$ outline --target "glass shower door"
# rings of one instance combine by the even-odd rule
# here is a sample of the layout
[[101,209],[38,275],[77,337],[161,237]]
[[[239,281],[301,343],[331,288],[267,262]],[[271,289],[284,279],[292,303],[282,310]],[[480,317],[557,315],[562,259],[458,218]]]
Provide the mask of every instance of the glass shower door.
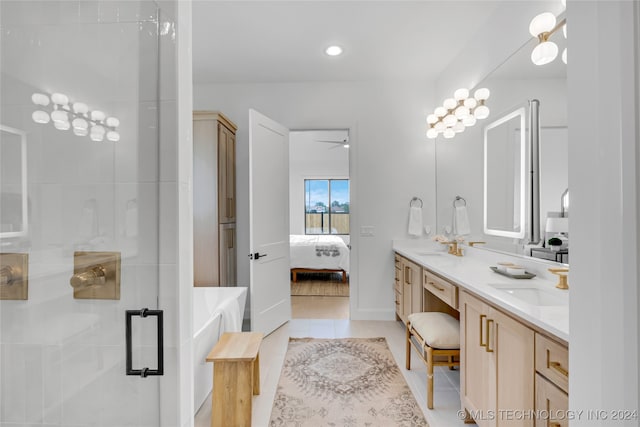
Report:
[[159,130],[159,54],[158,11],[154,1],[1,1],[0,6],[1,27],[0,134],[0,271],[0,426],[160,426],[161,422],[159,361],[162,336],[158,314],[159,248]]

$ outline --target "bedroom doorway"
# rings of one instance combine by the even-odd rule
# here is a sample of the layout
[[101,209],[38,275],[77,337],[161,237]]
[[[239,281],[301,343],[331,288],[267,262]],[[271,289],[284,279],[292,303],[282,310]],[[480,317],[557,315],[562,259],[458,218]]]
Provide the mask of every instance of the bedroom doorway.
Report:
[[291,246],[291,286],[292,318],[331,319],[349,319],[350,217],[349,143],[349,129],[332,129],[328,130],[290,130],[289,198]]

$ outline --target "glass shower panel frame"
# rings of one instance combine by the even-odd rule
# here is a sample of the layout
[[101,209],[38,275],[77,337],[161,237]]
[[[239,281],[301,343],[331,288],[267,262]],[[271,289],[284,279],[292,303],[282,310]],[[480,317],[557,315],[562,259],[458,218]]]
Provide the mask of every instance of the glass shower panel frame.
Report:
[[[125,310],[158,309],[159,255],[159,57],[158,8],[154,1],[0,1],[0,125],[25,132],[28,229],[23,235],[0,235],[0,252],[28,254],[28,300],[0,300],[0,425],[119,426],[161,426],[160,395],[161,376],[143,378],[125,375]],[[120,254],[120,299],[76,299],[69,279],[74,275],[74,255],[84,252],[116,252]],[[133,367],[157,367],[156,318],[136,318],[132,323]],[[19,160],[3,156],[0,160],[3,171]],[[2,185],[4,201],[11,190]],[[0,217],[3,226],[10,222]]]

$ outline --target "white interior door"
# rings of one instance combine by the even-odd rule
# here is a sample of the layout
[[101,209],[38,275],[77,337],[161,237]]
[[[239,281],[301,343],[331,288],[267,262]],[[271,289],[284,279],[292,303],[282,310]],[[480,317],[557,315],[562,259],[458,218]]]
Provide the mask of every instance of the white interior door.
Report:
[[250,162],[250,298],[252,330],[268,334],[291,319],[291,311],[289,249],[289,130],[283,126],[254,110],[250,110],[249,154]]

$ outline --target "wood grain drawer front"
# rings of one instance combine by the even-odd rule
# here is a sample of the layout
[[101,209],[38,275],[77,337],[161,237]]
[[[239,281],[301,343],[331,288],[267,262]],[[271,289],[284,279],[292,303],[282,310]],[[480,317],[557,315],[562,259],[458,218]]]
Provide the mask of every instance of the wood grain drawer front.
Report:
[[458,309],[458,287],[447,281],[425,271],[423,278],[423,284],[424,288],[439,298],[453,308]]
[[568,411],[568,395],[539,374],[536,374],[536,398],[536,415],[537,413],[535,427],[568,427],[569,423],[567,415]]
[[568,378],[569,374],[568,355],[568,348],[557,343],[541,335],[536,333],[535,341],[536,353],[536,358],[535,363],[536,367],[536,371],[556,385],[565,392],[568,393]]

